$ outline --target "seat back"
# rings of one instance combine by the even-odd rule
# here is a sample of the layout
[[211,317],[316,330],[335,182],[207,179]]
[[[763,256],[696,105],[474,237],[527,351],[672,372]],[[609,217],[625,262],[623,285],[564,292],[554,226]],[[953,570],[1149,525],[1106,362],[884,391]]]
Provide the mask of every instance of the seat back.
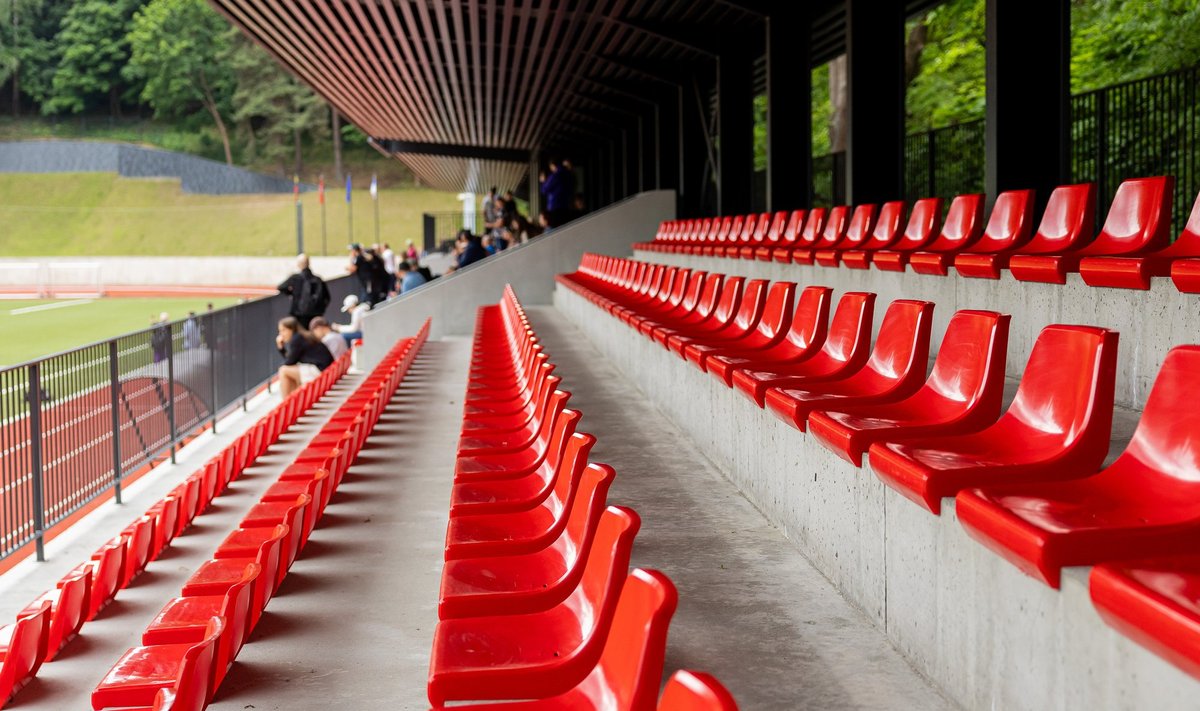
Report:
[[686,670],[679,670],[669,679],[658,706],[658,711],[738,711],[738,706],[729,691],[710,675]]
[[796,288],[796,284],[792,282],[776,282],[771,285],[756,329],[763,337],[772,338],[789,330],[793,313],[793,304]]
[[1172,175],[1124,180],[1115,195],[1103,227],[1096,239],[1088,249],[1089,254],[1127,254],[1160,249],[1166,247],[1170,240],[1171,211],[1175,180]]
[[59,584],[58,598],[52,609],[50,643],[47,648],[45,660],[51,661],[61,647],[77,635],[85,620],[90,601],[92,572],[85,568],[79,572],[64,578]]
[[[46,599],[37,609],[17,617],[8,647],[0,664],[0,677],[5,688],[18,689],[31,677],[36,674],[47,654],[47,643],[51,618],[51,603]],[[0,705],[8,699],[0,698]]]
[[1200,256],[1200,194],[1198,194],[1185,227],[1177,239],[1170,247],[1173,256],[1182,257],[1191,257]]
[[847,292],[841,297],[832,318],[822,351],[834,359],[844,361],[850,359],[852,355],[862,349],[863,345],[870,342],[873,320],[873,312],[876,294],[867,292]]
[[[179,668],[179,672],[170,707],[171,711],[202,711],[208,704],[214,691],[212,684],[216,647],[224,632],[225,623],[220,617],[212,617],[207,626],[204,640],[190,647],[184,654]],[[158,693],[160,698],[166,695],[166,689]]]
[[901,234],[900,230],[904,220],[906,205],[903,201],[892,201],[884,203],[880,208],[878,215],[870,232],[869,238],[862,243],[861,248],[865,250],[875,250],[887,248],[894,244]]
[[1003,419],[1013,418],[1025,428],[1058,434],[1069,444],[1097,445],[1103,453],[1107,453],[1112,421],[1118,333],[1106,329],[1088,326],[1052,325],[1043,329],[1035,342],[1015,397]]
[[689,312],[695,308],[700,301],[708,282],[708,274],[703,271],[693,271],[690,275],[684,296],[679,305],[681,310],[685,312]]
[[960,404],[963,411],[970,409],[977,412],[982,423],[990,424],[998,417],[1002,403],[1010,316],[989,311],[961,310],[952,317],[944,334],[926,387],[944,399]]
[[777,244],[781,239],[788,220],[788,213],[785,211],[777,211],[773,216],[770,222],[769,226],[764,235],[763,241],[772,245]]
[[745,283],[740,305],[734,320],[738,328],[744,331],[748,331],[758,324],[763,314],[768,290],[768,281],[761,279],[751,279]]
[[796,244],[801,247],[814,247],[819,239],[824,228],[827,212],[825,208],[818,207],[810,209],[803,229],[798,236]]
[[981,237],[983,229],[984,194],[965,194],[956,196],[951,202],[948,212],[937,239],[926,248],[930,251],[939,252],[955,252],[971,246]]
[[142,516],[130,527],[127,548],[125,571],[125,585],[144,569],[152,555],[152,549],[155,537],[155,517],[149,516]]
[[723,284],[720,297],[712,315],[715,322],[723,324],[731,321],[737,312],[741,301],[743,286],[747,280],[743,277],[737,276],[731,276],[726,278]]
[[803,228],[807,215],[807,211],[803,209],[800,209],[790,212],[787,223],[780,237],[780,240],[783,246],[790,246],[796,243]]
[[1061,254],[1072,251],[1088,243],[1094,237],[1095,211],[1095,187],[1093,182],[1073,185],[1059,186],[1050,195],[1036,233],[1028,243],[1018,250],[1017,254]]
[[1200,482],[1200,410],[1192,399],[1195,395],[1195,379],[1200,367],[1200,345],[1185,345],[1171,349],[1164,360],[1149,394],[1138,425],[1128,446],[1119,459],[1133,459],[1157,475],[1175,480],[1176,485],[1184,482],[1193,487]]
[[990,217],[981,237],[975,244],[963,251],[970,253],[994,254],[1009,251],[1020,247],[1030,240],[1032,233],[1032,219],[1035,191],[1031,189],[1005,191],[999,194],[993,206]]
[[866,204],[855,207],[845,231],[844,237],[835,247],[840,250],[849,249],[857,249],[869,239],[877,208],[876,204]]
[[572,509],[573,500],[584,485],[585,473],[588,463],[588,457],[595,440],[593,436],[583,433],[574,433],[567,442],[565,451],[559,467],[555,469],[550,505],[556,509],[555,514],[566,514],[565,524],[569,519]]
[[845,205],[839,205],[830,209],[820,237],[813,246],[819,249],[826,249],[831,248],[840,243],[846,235],[848,219],[851,209]]
[[552,472],[557,472],[560,465],[565,459],[568,444],[575,432],[582,413],[564,407],[557,415],[549,442],[543,466]]
[[[577,614],[580,621],[591,625],[591,629],[582,630],[583,647],[598,661],[628,572],[633,543],[640,526],[640,517],[631,509],[613,506],[606,508],[600,516],[594,541],[585,562],[581,582],[562,604]],[[563,657],[571,654],[564,650]]]
[[[678,603],[678,593],[672,582],[659,571],[635,569],[625,578],[599,662],[589,675],[571,694],[588,698],[587,708],[620,709],[650,709],[654,707],[663,671],[669,625]],[[610,507],[610,511],[621,511],[616,507]]]
[[887,308],[873,349],[868,360],[866,368],[880,378],[891,381],[898,381],[917,376],[923,382],[925,374],[925,367],[928,360],[934,303],[925,301],[900,299],[893,301]]
[[724,274],[708,273],[706,277],[700,297],[695,306],[694,311],[698,316],[706,318],[715,311],[722,294],[722,287],[724,283]]
[[889,249],[896,251],[913,251],[920,250],[932,240],[937,233],[942,207],[942,199],[938,197],[918,199],[914,204],[908,222],[903,234]]
[[793,346],[801,350],[807,350],[823,343],[826,337],[829,321],[830,304],[832,289],[822,286],[808,286],[801,292],[787,337]]
[[291,534],[291,529],[287,524],[276,525],[270,537],[264,540],[260,546],[255,562],[259,563],[262,583],[256,587],[256,593],[251,610],[251,626],[256,625],[267,603],[273,595],[279,570],[282,542],[286,536]]
[[92,573],[92,589],[90,597],[90,610],[88,620],[92,619],[99,610],[110,601],[115,594],[120,584],[126,556],[126,542],[124,537],[119,537],[106,544],[97,552]]

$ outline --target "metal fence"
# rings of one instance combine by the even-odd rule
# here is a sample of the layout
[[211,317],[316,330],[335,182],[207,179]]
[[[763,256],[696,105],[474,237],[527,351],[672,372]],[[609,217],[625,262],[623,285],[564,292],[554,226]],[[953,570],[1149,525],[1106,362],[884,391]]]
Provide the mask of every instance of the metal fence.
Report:
[[946,202],[960,194],[984,192],[985,128],[983,119],[907,135],[905,142],[905,200],[910,203],[924,197],[943,197]]
[[813,173],[812,202],[814,206],[830,207],[836,205],[844,204],[846,200],[846,158],[844,150],[813,158],[812,167]]
[[[95,343],[24,364],[0,369],[0,558],[5,558],[33,541],[42,560],[44,533],[111,488],[120,503],[122,478],[162,456],[172,457],[180,440],[212,424],[221,412],[246,401],[247,396],[269,380],[281,362],[274,344],[277,320],[288,314],[290,300],[279,294]],[[358,290],[355,281],[345,277],[329,281],[332,300],[326,316],[332,319],[345,296]]]
[[[461,210],[454,212],[423,213],[424,251],[437,251],[441,245],[448,241],[452,242],[458,233],[464,226],[464,215]],[[474,233],[479,234],[483,231],[484,217],[483,212],[476,212],[475,219]]]

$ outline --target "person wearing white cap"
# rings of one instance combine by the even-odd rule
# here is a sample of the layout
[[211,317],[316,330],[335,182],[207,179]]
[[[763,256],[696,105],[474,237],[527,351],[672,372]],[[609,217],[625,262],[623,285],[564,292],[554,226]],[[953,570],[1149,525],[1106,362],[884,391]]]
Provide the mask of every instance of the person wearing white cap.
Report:
[[332,324],[333,329],[339,333],[346,342],[348,346],[352,346],[354,341],[362,338],[362,323],[363,315],[372,308],[369,302],[361,302],[358,296],[351,294],[344,298],[341,312],[350,314],[350,324]]

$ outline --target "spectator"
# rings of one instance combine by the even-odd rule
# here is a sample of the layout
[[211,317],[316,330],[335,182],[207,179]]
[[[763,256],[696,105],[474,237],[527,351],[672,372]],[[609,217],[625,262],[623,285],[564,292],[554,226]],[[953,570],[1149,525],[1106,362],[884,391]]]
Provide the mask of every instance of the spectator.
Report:
[[503,198],[497,197],[492,201],[493,208],[490,214],[485,213],[485,220],[484,224],[485,230],[485,234],[494,234],[505,225],[506,202]]
[[167,312],[161,312],[157,318],[151,316],[151,344],[154,362],[162,362],[170,356],[172,348],[172,336],[169,321],[169,316]]
[[279,293],[290,296],[291,300],[289,315],[297,319],[305,327],[313,317],[323,315],[330,302],[330,295],[325,281],[311,272],[308,255],[300,254],[297,258],[297,272],[289,277],[277,287]]
[[484,225],[488,226],[495,222],[499,217],[499,211],[496,204],[498,197],[497,188],[493,185],[483,199],[482,209],[484,216]]
[[412,240],[408,240],[404,254],[404,259],[414,264],[418,262],[420,255]]
[[363,252],[366,260],[365,264],[369,274],[368,284],[369,292],[369,300],[372,306],[376,305],[386,300],[389,293],[389,276],[384,267],[382,257],[373,249],[368,249]]
[[571,210],[571,219],[576,219],[586,214],[586,204],[584,195],[581,193],[576,193],[572,201]]
[[564,223],[565,211],[569,209],[569,200],[573,192],[568,192],[568,188],[573,191],[573,175],[569,175],[567,170],[560,168],[557,159],[552,159],[549,163],[549,174],[543,173],[540,177],[540,192],[544,199],[548,224],[549,228],[555,228]]
[[285,361],[278,370],[281,395],[285,399],[302,385],[316,379],[323,370],[333,363],[332,354],[314,333],[304,328],[296,318],[290,316],[280,320],[277,326],[278,333],[275,344]]
[[348,350],[344,337],[333,331],[328,321],[323,317],[315,317],[310,324],[310,329],[321,341],[329,351],[332,357],[336,359]]
[[458,249],[458,256],[455,267],[460,269],[483,259],[489,255],[482,245],[480,237],[471,234],[469,231],[463,230],[459,234],[460,245]]
[[426,279],[411,263],[404,261],[399,264],[398,271],[401,277],[401,282],[400,293],[406,293],[426,283]]
[[[395,252],[391,248],[389,244],[384,243],[380,252],[381,259],[386,273],[388,275],[386,288],[389,295],[397,290],[397,282],[396,267],[397,261]],[[378,244],[375,250],[379,250]]]
[[481,239],[481,244],[489,256],[499,252],[498,240],[489,234],[483,236]]
[[542,235],[548,234],[552,232],[553,228],[550,223],[549,217],[546,211],[541,211],[538,216],[538,224],[541,230]]
[[188,316],[183,327],[183,346],[185,350],[200,348],[202,344],[200,326],[195,311],[189,311]]
[[371,308],[371,303],[361,301],[356,295],[347,295],[343,301],[342,312],[349,314],[350,320],[349,324],[332,324],[332,328],[340,334],[348,346],[352,346],[355,340],[362,338],[362,318]]
[[349,263],[345,270],[354,275],[359,284],[359,292],[358,296],[360,301],[368,301],[370,297],[371,270],[367,264],[367,259],[360,243],[354,243],[349,246]]

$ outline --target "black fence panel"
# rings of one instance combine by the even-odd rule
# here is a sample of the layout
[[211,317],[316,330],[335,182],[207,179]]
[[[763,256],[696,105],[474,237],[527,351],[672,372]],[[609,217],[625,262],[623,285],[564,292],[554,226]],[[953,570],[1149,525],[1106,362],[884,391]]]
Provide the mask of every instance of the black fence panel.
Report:
[[[437,251],[447,242],[453,242],[458,232],[463,228],[465,223],[463,211],[424,213],[423,217],[424,235],[424,249],[428,251]],[[475,221],[474,234],[482,234],[484,227],[484,215],[481,211],[475,214]]]

